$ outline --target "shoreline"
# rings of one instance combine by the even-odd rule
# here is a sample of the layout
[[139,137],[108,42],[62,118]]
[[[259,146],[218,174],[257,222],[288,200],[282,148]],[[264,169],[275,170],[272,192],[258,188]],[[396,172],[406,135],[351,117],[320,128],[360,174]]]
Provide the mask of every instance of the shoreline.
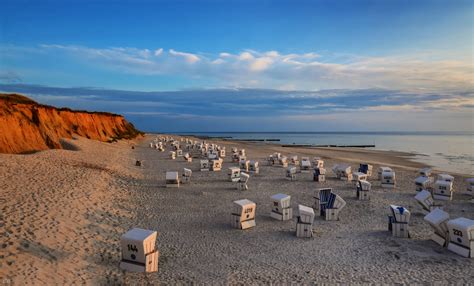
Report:
[[[204,141],[220,142],[220,144],[230,143],[237,144],[246,144],[265,145],[270,149],[270,147],[279,147],[280,153],[292,153],[292,149],[318,150],[324,153],[325,149],[333,152],[331,153],[349,151],[359,153],[367,152],[367,155],[375,154],[371,152],[377,152],[384,155],[390,162],[394,162],[396,157],[404,162],[398,164],[392,163],[388,163],[390,166],[419,168],[429,167],[436,171],[465,176],[470,176],[474,177],[474,173],[470,174],[465,172],[454,171],[444,167],[438,167],[433,165],[432,162],[427,162],[422,159],[425,157],[430,157],[430,155],[416,152],[391,150],[372,148],[333,147],[308,147],[304,146],[298,147],[285,147],[281,145],[292,145],[288,144],[273,143],[270,141],[249,141],[233,140],[232,138],[214,137],[216,138],[211,137],[206,139],[200,136],[192,135],[181,136],[168,133],[146,133],[147,135],[154,136],[160,134],[172,136],[193,138],[199,141],[206,140]],[[365,162],[362,158],[359,162]],[[344,159],[341,155],[337,157]],[[376,161],[372,161],[372,163],[376,163]]]

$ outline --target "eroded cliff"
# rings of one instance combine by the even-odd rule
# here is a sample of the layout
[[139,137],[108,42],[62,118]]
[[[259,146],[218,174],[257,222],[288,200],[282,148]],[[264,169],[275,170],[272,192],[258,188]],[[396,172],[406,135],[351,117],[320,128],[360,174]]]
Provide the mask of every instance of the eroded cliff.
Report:
[[26,153],[49,149],[58,149],[62,148],[60,141],[61,138],[72,138],[73,134],[92,139],[106,142],[119,139],[131,139],[141,134],[131,123],[127,122],[123,116],[104,112],[98,112],[76,111],[65,108],[58,108],[39,104],[32,100],[24,96],[17,94],[0,94],[0,153]]

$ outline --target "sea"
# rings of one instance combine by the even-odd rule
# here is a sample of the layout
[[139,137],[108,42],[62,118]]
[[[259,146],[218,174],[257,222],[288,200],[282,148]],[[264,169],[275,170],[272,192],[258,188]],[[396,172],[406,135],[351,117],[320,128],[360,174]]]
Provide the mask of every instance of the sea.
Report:
[[367,149],[407,152],[413,154],[411,160],[423,163],[436,169],[442,171],[466,174],[474,176],[474,133],[466,132],[183,132],[175,134],[215,137],[222,137],[230,139],[250,140],[260,139],[280,140],[278,141],[266,141],[271,144],[295,144],[324,145],[376,145]]

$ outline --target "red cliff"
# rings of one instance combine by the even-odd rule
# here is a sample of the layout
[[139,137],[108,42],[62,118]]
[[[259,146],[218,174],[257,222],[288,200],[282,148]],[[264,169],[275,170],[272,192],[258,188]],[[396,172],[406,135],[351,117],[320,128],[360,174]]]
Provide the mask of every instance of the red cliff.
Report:
[[49,149],[61,149],[60,138],[72,138],[73,134],[96,140],[105,141],[110,141],[118,139],[131,139],[141,134],[133,125],[125,120],[123,116],[102,112],[75,111],[64,108],[57,108],[39,104],[32,100],[24,96],[16,94],[0,94],[0,153],[26,153]]

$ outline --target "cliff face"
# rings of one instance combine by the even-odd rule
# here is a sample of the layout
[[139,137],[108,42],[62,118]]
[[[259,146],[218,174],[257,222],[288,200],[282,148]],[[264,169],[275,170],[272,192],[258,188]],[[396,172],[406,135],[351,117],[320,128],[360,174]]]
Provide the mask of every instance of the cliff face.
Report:
[[125,120],[123,116],[107,113],[98,112],[76,111],[64,108],[60,109],[53,107],[39,104],[28,98],[17,94],[0,94],[0,153],[26,153],[49,149],[61,149],[60,138],[71,138],[74,134],[95,140],[108,141],[116,139],[130,139],[142,134],[133,125]]

